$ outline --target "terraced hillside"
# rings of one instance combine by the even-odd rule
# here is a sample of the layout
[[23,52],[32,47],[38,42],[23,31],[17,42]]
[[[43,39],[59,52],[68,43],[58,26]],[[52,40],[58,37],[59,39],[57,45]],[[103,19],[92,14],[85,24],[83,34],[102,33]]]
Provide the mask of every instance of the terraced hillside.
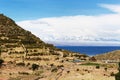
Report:
[[[11,19],[7,17],[2,14],[0,14],[0,45],[1,57],[5,59],[3,60],[11,60],[11,59],[16,61],[25,60],[41,60],[41,55],[44,60],[43,55],[49,56],[50,55],[58,57],[62,56],[63,57],[76,56],[74,57],[78,56],[80,59],[81,55],[82,54],[74,53],[74,54],[71,52],[55,48],[52,44],[49,44],[45,43],[37,37],[30,32],[23,29],[19,26]],[[44,58],[47,60],[50,60],[48,59]],[[84,54],[83,56],[85,56]]]
[[[58,49],[51,44],[44,43],[44,42],[30,32],[23,29],[19,26],[11,19],[7,17],[2,14],[0,14],[0,80],[114,80],[114,76],[110,76],[111,72],[111,71],[116,73],[117,72],[116,67],[114,67],[108,71],[105,72],[103,69],[104,69],[104,67],[100,69],[99,70],[94,67],[96,66],[86,66],[86,64],[89,64],[87,60],[88,59],[89,61],[89,57],[83,54],[76,53],[64,50]],[[92,64],[97,64],[93,62]],[[106,75],[109,76],[109,77],[104,76]],[[112,69],[115,69],[114,72]]]

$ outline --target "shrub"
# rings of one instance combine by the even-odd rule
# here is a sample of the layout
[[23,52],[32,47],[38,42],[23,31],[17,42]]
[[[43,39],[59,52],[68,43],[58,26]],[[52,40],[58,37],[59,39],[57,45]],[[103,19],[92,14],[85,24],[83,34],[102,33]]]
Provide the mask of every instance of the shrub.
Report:
[[116,73],[118,74],[115,74],[115,80],[120,80],[120,73]]
[[107,71],[107,68],[104,68],[105,71]]
[[119,71],[116,75],[115,73],[115,80],[120,80],[120,63],[120,61],[118,65],[119,65],[118,71],[119,69]]
[[56,67],[60,68],[64,67],[64,65],[59,65]]
[[57,72],[58,70],[56,67],[52,69],[51,72]]
[[112,72],[111,71],[110,76],[115,76],[114,72]]
[[25,66],[25,63],[21,62],[16,64],[18,66]]
[[9,75],[12,75],[12,73],[9,73]]
[[99,69],[101,67],[98,65],[97,64],[96,69]]
[[7,80],[21,80],[21,78],[15,77],[17,78],[11,77]]
[[15,62],[9,61],[8,64],[13,64]]
[[67,57],[68,55],[67,54],[63,54],[63,57]]
[[29,73],[27,72],[17,72],[20,74],[25,75],[29,75]]
[[64,60],[61,60],[61,63],[64,63]]
[[76,69],[76,71],[79,71],[79,69]]
[[56,58],[55,59],[55,60],[59,60],[59,57],[58,57]]
[[4,61],[5,60],[0,59],[0,63],[1,65]]
[[33,71],[38,69],[39,67],[40,66],[36,64],[32,64],[32,69]]
[[53,65],[55,64],[50,64],[51,67],[55,66]]
[[0,59],[0,67],[1,67],[4,61],[5,60]]
[[31,64],[29,63],[28,62],[26,66],[29,66]]
[[70,71],[67,71],[67,73],[70,73]]

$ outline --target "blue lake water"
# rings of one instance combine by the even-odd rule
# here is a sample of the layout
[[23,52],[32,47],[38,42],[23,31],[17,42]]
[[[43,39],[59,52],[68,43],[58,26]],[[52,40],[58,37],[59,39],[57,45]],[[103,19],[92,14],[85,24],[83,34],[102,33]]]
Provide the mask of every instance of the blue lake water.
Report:
[[74,52],[78,52],[84,54],[86,54],[90,56],[98,54],[100,54],[112,51],[116,50],[120,50],[120,46],[57,46],[57,48],[68,50]]

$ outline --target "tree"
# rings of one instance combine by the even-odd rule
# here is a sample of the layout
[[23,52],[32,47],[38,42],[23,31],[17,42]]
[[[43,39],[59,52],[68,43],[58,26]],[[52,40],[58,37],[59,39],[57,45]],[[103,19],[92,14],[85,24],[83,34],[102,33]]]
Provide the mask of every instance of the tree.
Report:
[[115,80],[120,80],[120,63],[120,61],[118,65],[119,65],[118,71],[119,69],[119,71],[116,75],[115,73]]
[[38,69],[39,67],[40,66],[36,64],[32,64],[32,69],[33,71]]
[[5,61],[1,59],[0,60],[0,67],[1,67],[3,62]]

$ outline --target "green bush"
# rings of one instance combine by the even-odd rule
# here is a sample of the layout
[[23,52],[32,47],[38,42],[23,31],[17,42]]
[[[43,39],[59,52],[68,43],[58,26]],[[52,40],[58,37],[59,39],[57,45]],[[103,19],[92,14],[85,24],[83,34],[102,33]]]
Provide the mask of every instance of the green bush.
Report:
[[87,62],[89,63],[80,64],[82,65],[93,66],[99,66],[101,64],[95,63]]
[[25,66],[25,63],[21,62],[16,64],[18,66]]
[[118,71],[119,69],[119,71],[116,75],[115,73],[115,80],[120,80],[120,63],[120,61],[118,65],[119,65]]
[[40,66],[36,64],[32,64],[32,69],[33,71],[38,69],[39,67]]
[[120,80],[120,72],[116,74],[115,75],[115,80]]
[[98,65],[97,64],[96,69],[99,69],[101,67]]
[[5,60],[0,59],[0,67],[1,67],[4,61]]

